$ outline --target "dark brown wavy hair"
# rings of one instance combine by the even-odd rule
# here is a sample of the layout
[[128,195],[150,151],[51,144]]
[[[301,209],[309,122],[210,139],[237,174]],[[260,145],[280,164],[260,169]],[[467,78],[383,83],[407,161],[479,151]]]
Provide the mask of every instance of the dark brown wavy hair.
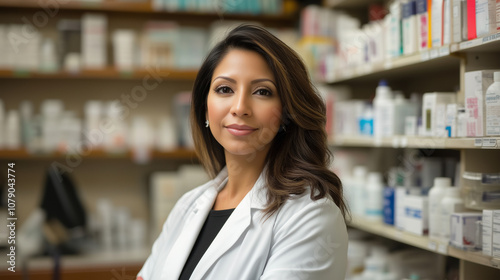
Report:
[[316,200],[326,197],[330,197],[340,209],[345,218],[347,209],[343,196],[343,191],[341,179],[327,167],[331,162],[332,156],[327,144],[327,135],[325,130],[326,118],[326,111],[325,104],[310,80],[305,66],[298,54],[284,43],[262,27],[245,24],[235,28],[209,52],[199,71],[194,84],[191,111],[191,127],[197,154],[201,162],[211,177],[215,177],[226,164],[223,147],[218,143],[210,131],[204,127],[207,110],[207,99],[214,70],[230,49],[243,49],[257,52],[264,58],[275,77],[277,89],[283,107],[281,121],[285,126],[285,131],[279,131],[273,140],[266,158],[267,168],[266,178],[268,191],[268,203],[265,213],[272,216],[291,196],[303,194],[309,185],[311,189],[311,199]]

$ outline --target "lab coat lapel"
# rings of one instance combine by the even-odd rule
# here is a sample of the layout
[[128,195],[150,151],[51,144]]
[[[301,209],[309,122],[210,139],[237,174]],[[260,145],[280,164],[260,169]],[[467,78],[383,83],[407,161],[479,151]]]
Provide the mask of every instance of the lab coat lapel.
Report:
[[211,186],[197,199],[194,206],[190,210],[191,212],[185,221],[184,226],[178,238],[175,242],[167,257],[162,273],[161,279],[178,279],[188,257],[203,225],[212,207],[220,188],[222,188],[227,180],[227,175],[220,174],[217,178],[210,182]]
[[216,261],[223,255],[244,235],[252,220],[252,209],[264,209],[266,205],[266,191],[264,183],[265,179],[262,172],[255,184],[249,192],[235,209],[224,225],[203,256],[196,267],[190,279],[196,280],[202,278]]

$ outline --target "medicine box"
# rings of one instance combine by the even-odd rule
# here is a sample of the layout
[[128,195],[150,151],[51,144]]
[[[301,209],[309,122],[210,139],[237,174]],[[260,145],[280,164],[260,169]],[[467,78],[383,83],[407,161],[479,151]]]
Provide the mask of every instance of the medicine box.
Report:
[[492,256],[493,228],[493,212],[496,210],[483,210],[482,227],[482,252],[483,254],[488,256]]
[[466,108],[467,120],[467,137],[481,137],[485,135],[486,116],[485,111],[485,99],[484,97],[487,89],[493,82],[493,73],[500,70],[481,70],[479,71],[473,71],[465,73],[465,79],[464,84],[465,90],[464,94],[465,98],[464,103]]
[[404,200],[405,217],[404,220],[404,230],[418,235],[423,235],[427,234],[428,230],[428,198],[423,196],[413,195],[407,195]]
[[482,212],[465,212],[461,213],[453,213],[451,216],[450,227],[450,244],[454,246],[463,250],[473,250],[479,247],[478,241],[476,238],[476,229],[477,225],[476,222],[482,220]]
[[492,231],[492,256],[495,258],[500,258],[500,210],[495,210],[491,212],[493,212]]
[[430,93],[425,93],[423,96],[422,114],[423,136],[440,137],[446,137],[446,105],[452,103],[456,103],[456,94],[453,92],[434,92]]

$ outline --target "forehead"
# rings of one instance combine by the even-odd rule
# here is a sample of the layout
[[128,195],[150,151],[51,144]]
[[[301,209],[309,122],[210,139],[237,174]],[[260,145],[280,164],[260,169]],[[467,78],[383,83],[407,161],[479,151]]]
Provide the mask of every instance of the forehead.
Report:
[[274,76],[272,71],[263,57],[258,53],[254,51],[242,49],[230,49],[221,60],[214,70],[212,80],[219,75],[226,75],[239,76],[243,78],[251,76],[255,78],[266,78],[274,80]]

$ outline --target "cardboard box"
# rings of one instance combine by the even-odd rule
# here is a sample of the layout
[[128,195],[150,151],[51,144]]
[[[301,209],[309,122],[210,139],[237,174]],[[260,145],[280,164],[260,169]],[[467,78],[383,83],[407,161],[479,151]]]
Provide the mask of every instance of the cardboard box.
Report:
[[422,236],[428,233],[428,198],[423,196],[411,195],[407,195],[404,200],[405,217],[404,226],[404,230]]
[[487,89],[493,82],[493,73],[500,70],[481,70],[479,71],[473,71],[465,73],[465,79],[464,83],[465,90],[464,94],[465,98],[464,102],[466,109],[467,117],[467,137],[480,137],[485,136],[486,115],[485,112],[485,99],[484,97]]
[[493,211],[495,210],[483,210],[482,225],[482,252],[483,254],[488,256],[492,256],[492,248],[493,226]]
[[456,103],[456,94],[452,92],[434,92],[430,93],[425,93],[423,96],[422,114],[423,136],[438,137],[446,137],[446,105],[452,103]]
[[494,210],[493,212],[492,233],[492,256],[496,258],[500,258],[500,210]]
[[476,229],[477,225],[476,222],[482,220],[482,212],[465,212],[461,213],[453,213],[451,216],[450,227],[450,244],[454,246],[463,250],[474,250],[479,246],[478,241],[476,235]]

